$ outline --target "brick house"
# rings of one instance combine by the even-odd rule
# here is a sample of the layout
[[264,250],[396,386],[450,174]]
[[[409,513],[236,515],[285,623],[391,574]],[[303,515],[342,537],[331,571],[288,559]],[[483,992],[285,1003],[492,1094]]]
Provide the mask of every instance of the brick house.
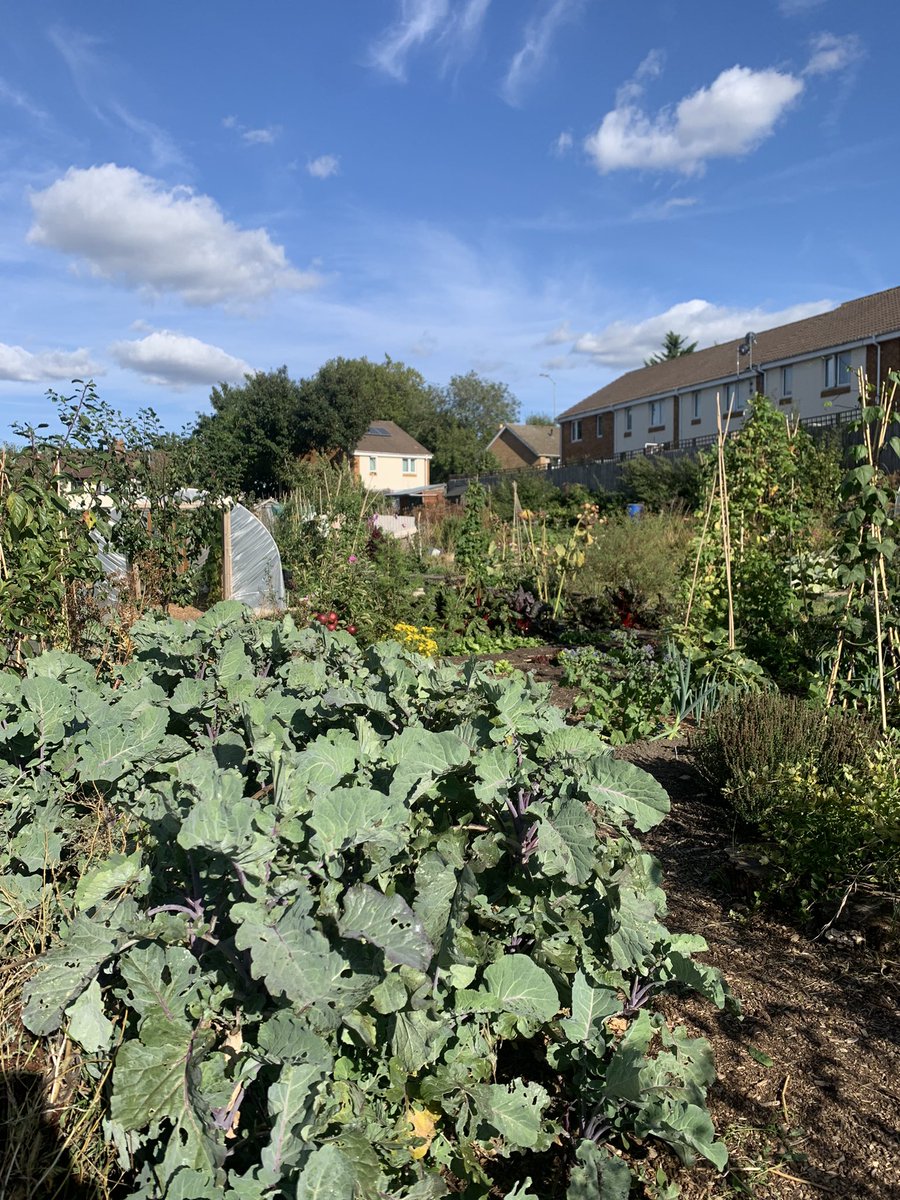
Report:
[[857,373],[860,368],[878,388],[889,370],[900,369],[900,288],[894,288],[844,303],[830,312],[757,333],[745,335],[722,344],[626,373],[565,411],[560,417],[563,463],[610,458],[624,452],[662,446],[684,445],[717,432],[716,404],[724,415],[731,405],[733,422],[740,422],[747,399],[759,391],[787,411],[806,419],[853,407],[858,397]]
[[486,449],[493,455],[504,470],[528,467],[541,469],[559,465],[561,456],[561,431],[559,425],[503,424]]

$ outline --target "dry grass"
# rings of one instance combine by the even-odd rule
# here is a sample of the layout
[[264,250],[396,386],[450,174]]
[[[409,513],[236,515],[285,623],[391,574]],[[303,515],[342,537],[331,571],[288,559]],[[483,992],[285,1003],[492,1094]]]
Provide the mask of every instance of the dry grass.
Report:
[[[19,914],[2,929],[0,977],[0,1199],[16,1200],[112,1200],[121,1172],[102,1135],[103,1096],[112,1063],[84,1059],[79,1046],[62,1032],[51,1038],[37,1039],[21,1023],[22,990],[36,971],[40,954],[50,945],[65,903],[65,883],[60,871],[56,875],[48,868],[44,872],[47,884],[39,908]],[[111,822],[99,795],[92,799],[67,852],[67,862],[78,864],[81,872],[110,854],[125,848],[125,834],[121,825]]]

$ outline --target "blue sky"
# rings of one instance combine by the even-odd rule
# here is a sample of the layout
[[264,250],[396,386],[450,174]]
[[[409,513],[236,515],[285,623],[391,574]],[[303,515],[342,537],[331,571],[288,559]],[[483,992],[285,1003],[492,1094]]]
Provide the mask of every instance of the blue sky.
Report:
[[893,0],[757,0],[752,4],[651,0],[625,6],[596,0],[332,0],[326,3],[157,1],[154,5],[88,0],[75,4],[0,1],[0,252],[4,282],[0,342],[0,438],[13,422],[45,419],[47,388],[67,392],[72,377],[94,377],[104,400],[129,413],[148,404],[174,429],[207,407],[211,384],[284,363],[299,378],[335,355],[398,358],[438,385],[470,369],[508,384],[527,413],[570,406],[653,352],[670,327],[705,345],[825,310],[842,301],[900,283],[897,260],[898,106],[892,83],[900,22]]

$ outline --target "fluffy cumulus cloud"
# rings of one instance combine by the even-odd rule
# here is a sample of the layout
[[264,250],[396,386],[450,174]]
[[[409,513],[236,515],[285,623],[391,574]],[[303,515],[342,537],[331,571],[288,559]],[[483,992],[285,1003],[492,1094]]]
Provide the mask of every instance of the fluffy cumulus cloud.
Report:
[[149,382],[178,389],[193,385],[211,385],[221,382],[240,382],[252,369],[247,363],[229,354],[221,348],[204,342],[194,337],[166,330],[158,330],[140,339],[115,342],[110,348],[110,354],[121,367],[137,372]]
[[52,350],[34,353],[20,346],[0,343],[0,380],[30,383],[39,383],[78,378],[85,379],[104,373],[102,369],[92,361],[88,350],[82,348],[72,351]]
[[619,91],[616,107],[605,116],[598,129],[586,139],[585,146],[601,173],[621,169],[673,170],[687,174],[699,173],[708,159],[741,156],[753,149],[772,133],[779,119],[803,91],[804,82],[792,74],[772,69],[756,70],[738,65],[725,70],[710,84],[683,98],[675,107],[648,114],[640,105],[644,79],[658,73],[658,63],[645,61],[637,75]]
[[27,237],[32,244],[54,248],[87,265],[93,275],[159,293],[174,293],[191,305],[246,303],[269,295],[278,289],[300,290],[318,286],[317,275],[296,270],[289,262],[283,247],[273,242],[266,229],[243,229],[227,219],[213,199],[184,188],[170,188],[132,168],[108,164],[85,169],[73,168],[47,188],[31,194],[34,221]]
[[576,354],[587,355],[597,364],[622,369],[636,368],[658,350],[667,332],[673,330],[691,341],[698,341],[700,348],[740,337],[748,330],[760,331],[818,314],[835,307],[832,301],[824,300],[795,305],[779,311],[768,311],[762,308],[744,309],[719,306],[699,298],[674,305],[662,313],[638,322],[615,321],[596,333],[587,333],[577,338],[572,346]]
[[307,167],[308,173],[315,178],[322,179],[326,179],[338,173],[339,169],[339,157],[327,154],[318,157],[308,162]]

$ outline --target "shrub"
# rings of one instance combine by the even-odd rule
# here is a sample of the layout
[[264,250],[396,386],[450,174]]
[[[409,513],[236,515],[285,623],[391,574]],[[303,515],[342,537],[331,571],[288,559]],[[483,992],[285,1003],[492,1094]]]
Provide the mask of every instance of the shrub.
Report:
[[675,615],[678,609],[679,583],[687,557],[691,536],[690,521],[681,512],[669,511],[656,514],[645,514],[638,520],[622,514],[610,517],[593,527],[593,544],[586,551],[584,567],[574,575],[571,586],[574,592],[592,596],[611,602],[615,599],[625,601],[637,623],[650,627],[660,627]]
[[[24,997],[24,1024],[40,1039],[63,1034],[83,1052],[83,1079],[124,1166],[131,1198],[228,1196],[264,1200],[285,1196],[439,1197],[454,1188],[477,1200],[498,1194],[500,1180],[544,1174],[551,1144],[580,1194],[627,1194],[629,1168],[609,1151],[661,1138],[689,1163],[697,1155],[725,1165],[704,1102],[713,1071],[708,1044],[653,1011],[652,997],[675,983],[725,1002],[719,975],[691,958],[704,940],[668,933],[657,865],[635,838],[663,818],[668,801],[659,784],[632,765],[615,761],[593,733],[568,727],[543,690],[522,676],[497,681],[483,667],[440,667],[387,642],[363,652],[349,636],[250,618],[242,606],[227,602],[191,625],[148,619],[134,627],[135,659],[108,682],[71,655],[35,659],[26,680],[0,673],[3,797],[23,821],[1,843],[7,894],[13,879],[25,912],[43,903],[47,872],[10,846],[37,816],[52,832],[61,907],[56,935]],[[77,869],[64,846],[69,816],[89,798],[124,830],[121,851]]]
[[693,747],[701,773],[715,787],[721,790],[742,820],[758,825],[769,807],[772,783],[783,769],[793,769],[810,762],[816,762],[819,782],[830,786],[838,780],[844,767],[860,769],[866,761],[866,751],[878,733],[874,725],[853,713],[815,708],[804,700],[774,691],[747,692],[726,698],[695,735]]
[[900,899],[900,746],[895,742],[877,744],[835,770],[832,764],[823,764],[815,759],[781,765],[766,786],[766,801],[757,820],[760,834],[770,846],[768,856],[778,870],[778,886],[796,893],[804,909],[838,897],[848,886]]
[[623,465],[620,483],[622,494],[627,501],[644,503],[648,508],[659,511],[676,505],[693,510],[699,505],[703,487],[701,467],[696,457],[682,457],[671,459],[655,455],[631,459]]

